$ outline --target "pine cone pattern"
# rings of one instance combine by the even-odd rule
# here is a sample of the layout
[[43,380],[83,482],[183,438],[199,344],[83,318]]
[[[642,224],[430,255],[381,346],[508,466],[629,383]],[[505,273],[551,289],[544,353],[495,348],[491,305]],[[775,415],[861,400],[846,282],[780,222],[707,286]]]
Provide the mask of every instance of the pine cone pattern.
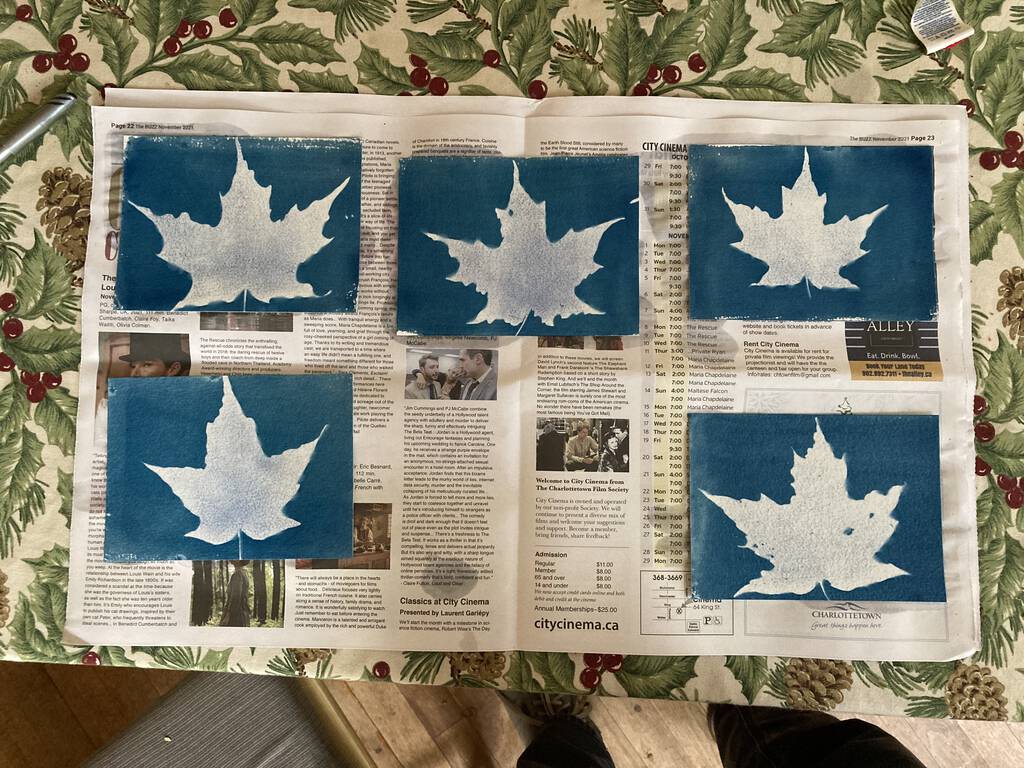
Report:
[[309,663],[318,661],[321,659],[327,659],[331,657],[332,651],[328,649],[302,648],[289,648],[288,651],[292,656],[298,668],[298,676],[302,677],[306,677],[305,665]]
[[53,247],[66,258],[69,272],[77,271],[84,265],[90,217],[90,208],[92,193],[92,180],[66,167],[57,167],[43,171],[36,208],[40,213],[40,220],[48,237],[52,238]]
[[853,666],[847,662],[823,659],[791,658],[784,671],[783,677],[787,693],[787,704],[794,709],[824,711],[834,709],[844,698],[844,692],[851,689],[853,681]]
[[945,697],[951,717],[958,719],[997,721],[1008,719],[1007,703],[1004,684],[997,679],[990,668],[974,664],[959,664],[951,675],[946,685]]
[[452,679],[458,681],[463,674],[482,680],[494,681],[500,677],[505,668],[506,658],[504,652],[458,652],[447,654],[450,664]]
[[1011,340],[1016,339],[1018,348],[1024,350],[1024,336],[1021,332],[1024,325],[1024,268],[1015,265],[1012,269],[1003,270],[1000,275],[1000,285],[998,289],[999,298],[996,307],[997,312],[1002,312],[1002,325],[1006,329]]
[[6,584],[8,577],[3,571],[0,571],[0,628],[4,627],[7,623],[10,617],[11,609],[10,611],[9,589]]

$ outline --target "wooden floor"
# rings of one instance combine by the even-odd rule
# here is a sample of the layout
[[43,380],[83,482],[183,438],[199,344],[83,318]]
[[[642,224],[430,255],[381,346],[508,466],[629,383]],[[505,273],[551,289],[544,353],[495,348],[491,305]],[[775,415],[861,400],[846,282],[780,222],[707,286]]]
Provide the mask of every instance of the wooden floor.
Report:
[[111,741],[185,677],[185,672],[0,662],[0,768],[72,768],[79,765],[99,747]]
[[[0,662],[0,767],[5,768],[69,768],[78,765],[96,749],[109,742],[183,679],[186,673],[167,671],[57,666]],[[328,689],[381,768],[484,768],[513,766],[531,732],[528,726],[495,691],[370,683],[328,682]],[[715,746],[708,734],[702,704],[605,698],[594,700],[592,713],[619,768],[654,768],[662,766],[721,767]],[[897,737],[930,768],[1018,768],[1024,765],[1024,724],[988,723],[864,716]]]
[[[327,686],[380,768],[506,768],[512,765],[525,746],[526,724],[491,690],[330,681]],[[717,751],[707,727],[704,705],[692,703],[595,697],[591,717],[600,729],[617,768],[722,768]],[[860,716],[898,737],[929,768],[1021,768],[1024,764],[1024,724]]]

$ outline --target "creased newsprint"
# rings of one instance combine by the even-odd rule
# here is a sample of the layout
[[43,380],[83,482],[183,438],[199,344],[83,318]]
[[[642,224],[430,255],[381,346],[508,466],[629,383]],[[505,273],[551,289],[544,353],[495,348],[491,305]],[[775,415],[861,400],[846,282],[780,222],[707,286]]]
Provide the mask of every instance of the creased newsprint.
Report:
[[[83,300],[83,351],[66,639],[70,642],[142,645],[182,644],[444,650],[535,650],[667,654],[767,654],[846,658],[926,660],[959,657],[975,649],[979,638],[977,561],[968,408],[974,384],[968,336],[966,122],[955,108],[713,103],[671,99],[413,99],[307,94],[225,94],[110,90],[109,106],[94,108],[94,194]],[[354,468],[353,557],[346,560],[106,563],[103,558],[106,447],[119,436],[106,430],[107,382],[132,373],[133,347],[168,350],[179,375],[349,372],[354,378]],[[930,415],[938,424],[943,600],[694,599],[691,550],[689,425],[694,414],[816,414],[821,415]],[[637,155],[640,160],[640,335],[631,337],[425,338],[396,334],[397,168],[401,156],[450,155]],[[149,134],[351,137],[362,139],[361,244],[357,312],[348,314],[122,312],[113,307],[125,138]],[[706,319],[692,298],[690,256],[693,147],[930,147],[934,165],[934,256],[937,273],[934,320],[923,322],[888,316],[854,322],[811,317],[796,323],[762,318]],[[469,400],[428,393],[422,366],[457,372],[470,359],[493,370],[493,400]]]

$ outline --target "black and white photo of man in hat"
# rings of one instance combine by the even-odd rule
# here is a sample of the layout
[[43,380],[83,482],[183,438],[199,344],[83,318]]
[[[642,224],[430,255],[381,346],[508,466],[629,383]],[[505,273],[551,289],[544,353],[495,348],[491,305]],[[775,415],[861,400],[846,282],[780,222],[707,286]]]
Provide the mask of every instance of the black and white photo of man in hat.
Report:
[[110,378],[188,376],[191,365],[187,334],[165,333],[119,333],[100,335],[99,371],[94,436],[95,450],[105,453],[107,442],[107,410],[106,383]]

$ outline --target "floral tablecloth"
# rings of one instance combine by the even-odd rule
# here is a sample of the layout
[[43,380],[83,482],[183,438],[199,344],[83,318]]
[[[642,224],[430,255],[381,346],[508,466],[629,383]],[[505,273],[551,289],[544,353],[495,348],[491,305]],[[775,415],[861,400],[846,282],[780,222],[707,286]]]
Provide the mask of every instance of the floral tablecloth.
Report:
[[[914,0],[755,0],[230,0],[10,0],[0,0],[0,136],[24,119],[42,99],[67,90],[84,98],[69,116],[0,171],[0,381],[0,655],[9,660],[178,668],[601,693],[980,719],[1024,719],[1024,490],[1016,484],[1024,469],[1024,171],[1017,168],[1024,94],[1024,4],[994,0],[957,0],[958,9],[978,32],[953,49],[927,56],[909,29]],[[953,663],[870,663],[793,658],[601,656],[595,654],[368,652],[292,649],[157,647],[67,647],[60,640],[65,613],[79,343],[77,324],[91,190],[92,152],[88,108],[110,84],[126,87],[373,92],[431,97],[453,94],[591,95],[620,94],[750,99],[963,104],[971,118],[970,212],[974,342],[979,395],[975,402],[983,643],[974,659]]]

